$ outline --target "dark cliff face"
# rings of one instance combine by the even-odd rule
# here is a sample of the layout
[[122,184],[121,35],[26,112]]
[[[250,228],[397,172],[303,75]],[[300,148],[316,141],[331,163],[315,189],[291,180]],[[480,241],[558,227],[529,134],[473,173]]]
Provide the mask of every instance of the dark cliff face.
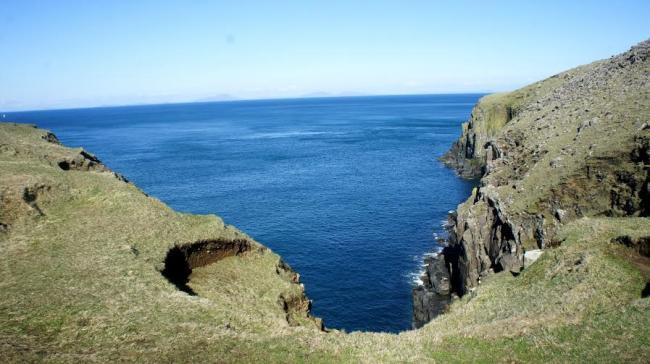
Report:
[[496,152],[491,148],[487,148],[487,145],[492,143],[494,137],[494,133],[503,125],[512,119],[514,113],[513,108],[503,96],[504,95],[496,95],[484,96],[474,108],[468,121],[462,124],[462,135],[440,159],[444,164],[456,170],[461,177],[470,179],[479,178],[485,173],[487,154]]
[[452,281],[452,273],[457,265],[457,261],[452,261],[451,258],[457,256],[450,251],[455,247],[445,247],[442,253],[435,256],[429,257],[425,260],[427,267],[422,277],[422,284],[413,290],[413,300],[414,304],[413,319],[413,327],[418,328],[422,326],[439,314],[445,311],[451,300],[452,288],[454,284]]
[[[478,190],[450,216],[449,242],[441,257],[430,262],[423,286],[414,290],[414,325],[419,326],[443,310],[429,298],[434,293],[440,297],[450,297],[435,290],[445,279],[451,283],[449,291],[463,295],[478,285],[483,277],[498,272],[517,274],[524,268],[524,252],[562,244],[554,239],[559,226],[578,218],[593,216],[648,216],[650,199],[650,118],[650,41],[646,41],[620,55],[571,70],[508,94],[489,95],[480,100],[467,123],[463,124],[463,135],[440,160],[464,177],[481,177]],[[449,275],[435,272],[445,267]]]

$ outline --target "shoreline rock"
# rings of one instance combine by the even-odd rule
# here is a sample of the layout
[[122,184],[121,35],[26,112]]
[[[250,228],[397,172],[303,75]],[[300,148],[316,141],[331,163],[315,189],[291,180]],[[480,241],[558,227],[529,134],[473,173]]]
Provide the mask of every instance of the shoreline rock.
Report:
[[645,127],[648,119],[639,119],[639,115],[650,115],[650,39],[613,58],[575,68],[510,93],[489,95],[482,98],[473,109],[470,119],[462,125],[462,135],[440,160],[464,178],[480,178],[478,189],[449,216],[448,245],[436,259],[429,261],[422,286],[414,289],[414,326],[420,326],[443,311],[437,287],[447,292],[443,277],[449,277],[450,286],[448,291],[461,296],[477,287],[482,279],[491,273],[508,272],[516,276],[541,255],[544,249],[562,244],[554,238],[560,227],[578,218],[593,216],[650,216],[650,129]]

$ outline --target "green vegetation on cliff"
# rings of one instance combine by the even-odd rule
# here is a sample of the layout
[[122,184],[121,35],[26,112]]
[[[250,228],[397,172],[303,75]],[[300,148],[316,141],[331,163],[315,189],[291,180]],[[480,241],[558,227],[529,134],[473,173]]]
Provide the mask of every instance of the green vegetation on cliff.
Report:
[[569,81],[579,79],[590,73],[594,67],[608,61],[599,61],[588,65],[581,66],[571,70],[561,73],[511,92],[486,95],[480,99],[473,109],[468,121],[462,124],[462,135],[441,159],[447,165],[457,170],[462,177],[469,178],[477,178],[482,176],[487,163],[486,144],[495,142],[505,125],[520,114],[525,108],[531,105],[538,105],[551,96],[559,89],[566,86]]
[[[570,362],[646,362],[650,355],[650,299],[647,295],[650,272],[650,226],[642,186],[647,186],[647,157],[648,87],[647,59],[634,58],[618,70],[599,62],[533,85],[521,91],[483,98],[480,114],[494,121],[482,126],[499,153],[492,153],[481,188],[459,209],[457,222],[469,227],[460,233],[470,247],[482,247],[480,226],[488,226],[484,236],[500,236],[509,249],[521,243],[538,242],[522,233],[511,237],[521,221],[517,217],[549,214],[539,227],[546,246],[541,257],[515,274],[490,272],[480,275],[480,285],[468,285],[467,294],[453,302],[448,311],[420,329],[396,334],[323,331],[319,320],[308,315],[309,304],[297,277],[274,253],[217,217],[177,213],[114,173],[88,152],[61,146],[53,135],[31,126],[0,123],[0,286],[0,355],[4,362],[397,362]],[[601,183],[609,192],[605,206],[599,202],[603,189],[595,189],[588,211],[582,201],[593,195],[572,193],[590,186],[582,173],[602,171]],[[546,150],[533,165],[529,151]],[[565,149],[574,139],[580,154]],[[585,90],[597,91],[580,93],[580,76]]]
[[[459,207],[454,219],[451,245],[461,251],[452,263],[458,292],[464,293],[476,286],[485,275],[500,270],[517,272],[522,268],[525,251],[559,243],[556,234],[565,223],[584,217],[615,216],[646,216],[650,215],[650,80],[650,41],[646,41],[617,56],[573,69],[509,94],[502,94],[482,99],[473,112],[470,126],[444,158],[463,175],[471,166],[481,166],[482,179],[477,193]],[[508,109],[507,118],[495,110]],[[461,152],[463,148],[472,151],[471,157]]]

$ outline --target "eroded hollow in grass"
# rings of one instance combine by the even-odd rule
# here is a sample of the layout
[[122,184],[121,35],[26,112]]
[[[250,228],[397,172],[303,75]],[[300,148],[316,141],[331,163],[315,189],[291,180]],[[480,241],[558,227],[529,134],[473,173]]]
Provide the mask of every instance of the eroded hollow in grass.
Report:
[[641,298],[650,297],[650,236],[634,237],[624,235],[612,239],[612,242],[624,245],[631,249],[636,253],[628,257],[630,262],[641,271],[641,273],[647,281],[645,286],[642,290],[641,294]]
[[613,241],[616,243],[621,244],[633,249],[641,255],[647,258],[650,258],[650,236],[638,237],[635,238],[627,235],[617,237]]
[[190,280],[192,269],[208,265],[216,262],[226,257],[237,255],[249,250],[251,246],[249,241],[241,239],[237,240],[200,240],[192,243],[175,246],[168,251],[164,263],[164,269],[160,272],[166,279],[175,285],[178,289],[191,295],[197,295],[188,284]]

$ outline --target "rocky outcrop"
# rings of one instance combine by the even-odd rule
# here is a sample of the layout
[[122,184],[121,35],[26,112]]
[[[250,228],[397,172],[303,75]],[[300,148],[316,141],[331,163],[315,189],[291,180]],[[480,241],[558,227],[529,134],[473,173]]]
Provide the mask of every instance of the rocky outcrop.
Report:
[[441,161],[446,165],[456,170],[461,177],[468,178],[480,178],[485,171],[486,160],[495,158],[499,153],[493,142],[493,138],[500,128],[513,118],[515,111],[513,106],[509,104],[507,98],[499,94],[484,96],[473,109],[469,120],[462,124],[462,135],[452,146],[449,151],[441,157]]
[[[108,168],[94,155],[80,148],[76,154],[66,155],[54,161],[59,168],[65,171],[73,170],[84,171],[92,171],[112,173],[117,178],[125,182],[129,182],[126,178],[120,174],[113,172]],[[58,140],[52,133],[48,133],[44,139],[58,144]],[[50,140],[51,136],[55,137],[54,141]]]
[[[481,177],[479,187],[450,217],[448,245],[439,259],[429,262],[427,272],[434,270],[434,277],[445,276],[437,272],[443,259],[449,272],[450,291],[462,295],[472,290],[487,276],[493,273],[508,272],[517,275],[525,268],[526,252],[562,244],[554,238],[559,227],[578,218],[588,216],[649,216],[650,197],[649,119],[650,111],[650,41],[646,41],[620,55],[571,70],[508,94],[489,95],[480,100],[467,123],[463,124],[462,136],[441,159],[445,164],[454,168],[464,177]],[[430,313],[438,307],[437,302],[429,303],[426,298],[437,290],[423,278],[424,284],[414,291],[414,324],[433,317]]]
[[278,299],[278,302],[286,314],[286,320],[290,326],[315,326],[322,331],[327,331],[321,318],[311,316],[312,302],[305,294],[304,287],[300,281],[300,274],[296,272],[286,263],[281,258],[276,265],[276,273],[286,281],[293,285],[297,285],[301,287],[292,294],[281,294]]
[[413,328],[419,328],[436,316],[445,311],[451,300],[451,270],[450,263],[444,259],[451,254],[438,254],[430,257],[425,260],[427,267],[421,278],[423,284],[413,289]]

